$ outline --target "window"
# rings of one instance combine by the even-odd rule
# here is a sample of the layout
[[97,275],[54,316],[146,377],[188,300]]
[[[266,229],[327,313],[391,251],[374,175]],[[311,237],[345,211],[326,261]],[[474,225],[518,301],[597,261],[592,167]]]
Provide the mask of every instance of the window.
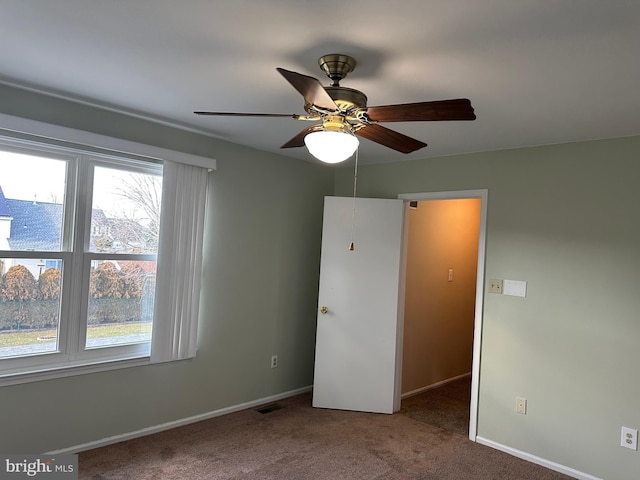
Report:
[[89,263],[88,303],[85,348],[92,348],[150,342],[152,329],[160,220],[162,183],[161,170],[156,166],[147,166],[133,170],[131,164],[106,164],[93,161],[89,173],[93,173],[90,230],[88,250],[84,255],[85,263]]
[[0,358],[4,370],[20,370],[30,366],[54,366],[70,362],[99,361],[149,355],[153,318],[162,189],[162,165],[130,159],[82,154],[43,147],[35,149],[5,145],[0,152],[0,274]]
[[0,288],[0,358],[26,356],[52,352],[56,352],[62,304],[62,268],[48,269],[46,265],[58,264],[62,267],[64,202],[67,167],[67,160],[52,156],[48,158],[11,151],[3,151],[1,160],[0,195]]
[[[156,362],[187,358],[194,355],[205,196],[206,192],[206,168],[98,152],[0,137],[0,311],[0,382],[21,376],[47,377],[34,372],[58,372],[137,359]],[[162,282],[155,281],[162,267],[167,274]],[[184,176],[196,179],[198,185],[185,183]],[[156,299],[158,288],[163,299],[160,306]],[[163,247],[166,261],[158,260]],[[165,213],[161,207],[163,202],[170,205]],[[190,291],[181,293],[186,284]]]

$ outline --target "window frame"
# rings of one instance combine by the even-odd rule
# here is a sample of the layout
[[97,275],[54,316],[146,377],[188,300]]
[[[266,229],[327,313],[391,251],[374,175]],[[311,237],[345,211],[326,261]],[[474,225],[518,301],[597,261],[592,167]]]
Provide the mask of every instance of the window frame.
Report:
[[92,260],[108,259],[157,261],[157,254],[98,253],[89,251],[93,188],[93,172],[96,167],[112,168],[162,176],[162,163],[154,159],[142,159],[117,152],[110,154],[51,144],[39,141],[12,138],[0,135],[0,150],[66,161],[66,179],[60,251],[34,251],[0,250],[0,258],[61,259],[63,264],[57,349],[53,351],[0,359],[0,386],[37,380],[130,366],[148,364],[150,359],[151,341],[131,344],[86,348],[87,317],[89,298],[89,279]]

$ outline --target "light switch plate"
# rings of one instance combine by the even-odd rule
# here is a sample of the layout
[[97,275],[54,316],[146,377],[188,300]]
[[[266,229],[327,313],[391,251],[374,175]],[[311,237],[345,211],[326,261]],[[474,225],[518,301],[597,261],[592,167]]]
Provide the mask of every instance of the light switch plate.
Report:
[[503,281],[500,279],[490,279],[489,282],[489,293],[502,294],[503,290]]

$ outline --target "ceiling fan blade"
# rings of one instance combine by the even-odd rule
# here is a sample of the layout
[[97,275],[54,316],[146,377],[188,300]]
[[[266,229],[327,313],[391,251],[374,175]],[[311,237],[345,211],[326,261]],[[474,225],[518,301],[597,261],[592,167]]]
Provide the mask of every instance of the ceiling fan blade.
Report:
[[427,144],[390,129],[389,129],[378,124],[372,124],[359,129],[355,133],[357,135],[375,142],[405,154],[412,152],[427,146]]
[[319,81],[315,78],[281,68],[277,68],[277,71],[304,97],[307,102],[322,108],[332,110],[338,110],[338,107]]
[[280,114],[258,113],[248,113],[226,112],[221,112],[199,111],[193,112],[198,115],[213,116],[226,116],[249,117],[286,117],[295,119],[299,119],[300,115],[294,114]]
[[473,107],[467,98],[457,99],[392,105],[368,107],[367,112],[370,119],[379,122],[395,122],[428,121],[465,120],[472,120],[476,119]]
[[281,148],[292,148],[301,147],[305,146],[304,139],[308,134],[315,130],[315,126],[311,126],[306,128],[300,132],[294,137],[280,147]]

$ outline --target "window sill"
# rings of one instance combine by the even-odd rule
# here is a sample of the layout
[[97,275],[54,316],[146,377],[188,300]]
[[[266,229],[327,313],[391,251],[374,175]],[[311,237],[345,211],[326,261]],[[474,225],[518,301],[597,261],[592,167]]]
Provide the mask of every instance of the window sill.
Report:
[[81,365],[56,367],[52,366],[45,367],[38,370],[29,371],[21,373],[0,374],[0,387],[47,380],[106,371],[134,367],[148,365],[150,364],[150,358],[147,356],[116,360],[109,360],[95,361],[91,363],[85,363]]

